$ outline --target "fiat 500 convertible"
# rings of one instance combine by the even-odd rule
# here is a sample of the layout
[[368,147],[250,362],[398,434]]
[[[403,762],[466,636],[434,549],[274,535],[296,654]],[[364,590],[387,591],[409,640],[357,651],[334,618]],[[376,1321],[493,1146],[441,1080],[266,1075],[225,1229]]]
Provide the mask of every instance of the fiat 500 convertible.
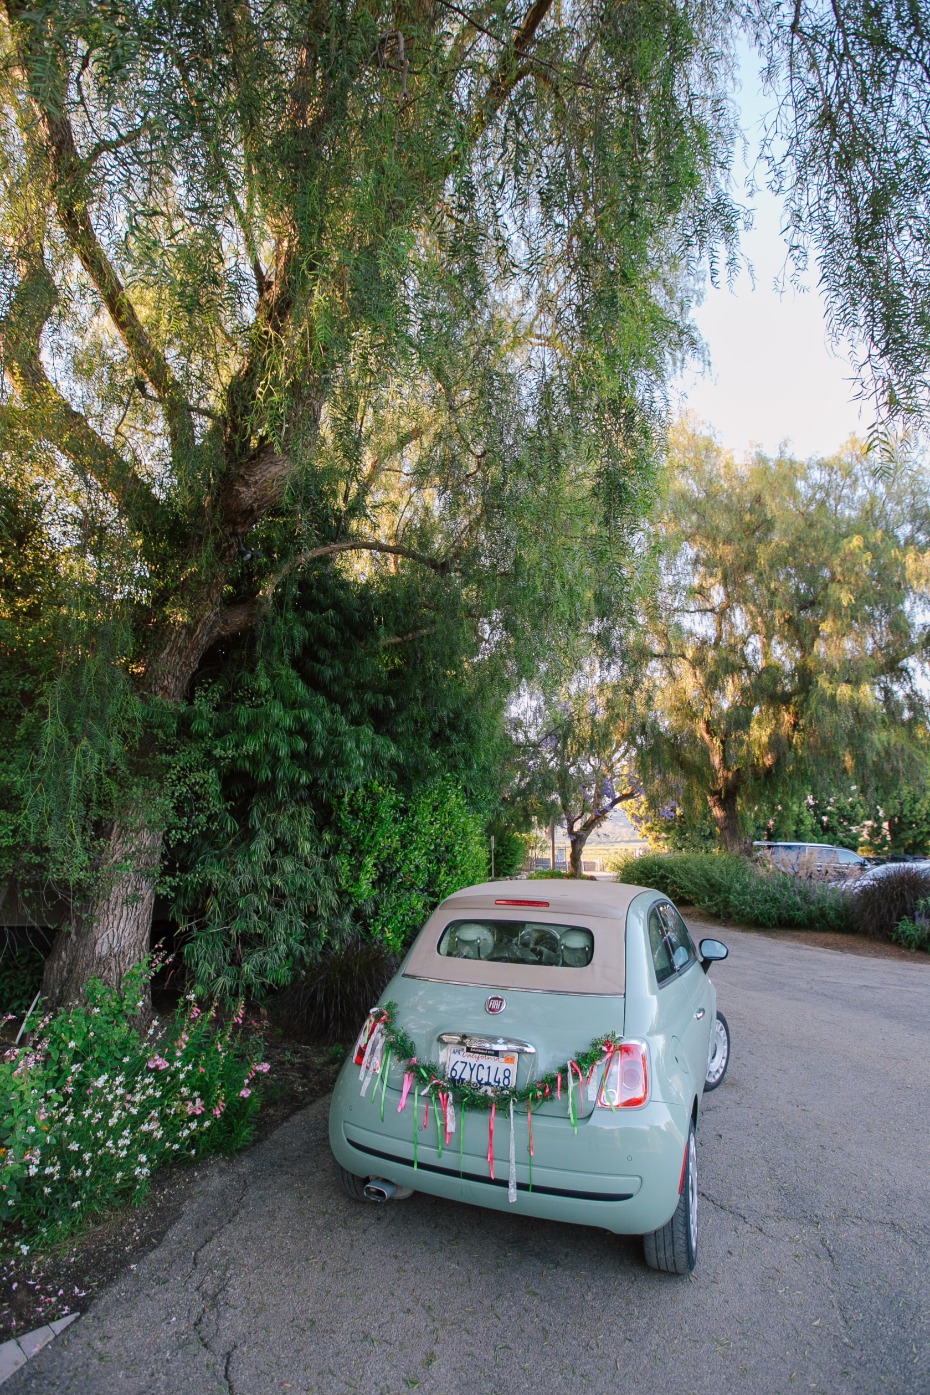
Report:
[[476,1205],[643,1236],[647,1264],[679,1275],[694,1269],[698,1232],[695,1134],[705,1091],[721,1084],[729,1061],[730,1035],[707,970],[728,951],[718,940],[704,939],[698,951],[684,922],[668,897],[636,886],[580,881],[489,883],[464,889],[445,900],[431,916],[365,1023],[335,1086],[330,1115],[330,1140],[342,1189],[353,1199],[377,1201],[407,1197],[414,1190]]

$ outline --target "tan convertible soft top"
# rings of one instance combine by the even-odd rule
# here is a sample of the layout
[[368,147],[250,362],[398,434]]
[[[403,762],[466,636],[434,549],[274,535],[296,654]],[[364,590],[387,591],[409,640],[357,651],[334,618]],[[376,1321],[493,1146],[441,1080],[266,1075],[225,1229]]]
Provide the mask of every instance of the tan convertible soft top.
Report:
[[[628,906],[645,888],[622,884],[572,880],[492,882],[465,888],[445,900],[434,912],[413,946],[403,970],[404,976],[490,987],[557,992],[623,994],[625,981],[625,931]],[[549,966],[446,957],[437,952],[443,930],[450,922],[471,916],[480,919],[579,925],[592,931],[594,940],[592,961],[585,967]]]

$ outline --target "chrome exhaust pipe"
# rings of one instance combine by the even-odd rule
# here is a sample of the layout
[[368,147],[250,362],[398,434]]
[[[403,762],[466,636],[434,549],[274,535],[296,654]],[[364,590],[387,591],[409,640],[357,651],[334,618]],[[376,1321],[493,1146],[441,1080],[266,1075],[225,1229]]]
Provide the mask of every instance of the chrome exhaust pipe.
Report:
[[364,1188],[364,1194],[367,1200],[378,1203],[382,1203],[391,1200],[397,1191],[396,1185],[387,1179],[379,1178],[370,1178]]

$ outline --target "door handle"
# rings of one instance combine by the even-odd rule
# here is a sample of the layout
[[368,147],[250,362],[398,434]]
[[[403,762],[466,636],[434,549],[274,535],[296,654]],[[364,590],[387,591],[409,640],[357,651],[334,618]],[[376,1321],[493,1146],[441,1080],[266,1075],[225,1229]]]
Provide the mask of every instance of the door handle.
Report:
[[695,1019],[700,1020],[705,1016],[706,1009],[702,1008],[694,1013]]

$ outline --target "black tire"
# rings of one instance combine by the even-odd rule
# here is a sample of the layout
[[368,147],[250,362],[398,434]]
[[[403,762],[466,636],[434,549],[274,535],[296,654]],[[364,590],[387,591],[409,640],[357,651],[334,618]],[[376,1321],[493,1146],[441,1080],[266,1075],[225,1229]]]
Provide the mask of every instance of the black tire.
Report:
[[676,1211],[665,1226],[643,1237],[645,1261],[649,1267],[662,1272],[683,1275],[693,1272],[697,1256],[697,1213],[698,1207],[695,1132],[692,1123],[689,1127],[683,1184]]
[[725,1077],[729,1063],[731,1042],[729,1026],[723,1014],[718,1011],[711,1039],[707,1072],[704,1084],[704,1092],[711,1091],[719,1087]]
[[346,1196],[355,1201],[364,1202],[369,1200],[365,1195],[364,1189],[368,1179],[352,1174],[336,1162],[335,1167],[337,1179],[342,1190]]

